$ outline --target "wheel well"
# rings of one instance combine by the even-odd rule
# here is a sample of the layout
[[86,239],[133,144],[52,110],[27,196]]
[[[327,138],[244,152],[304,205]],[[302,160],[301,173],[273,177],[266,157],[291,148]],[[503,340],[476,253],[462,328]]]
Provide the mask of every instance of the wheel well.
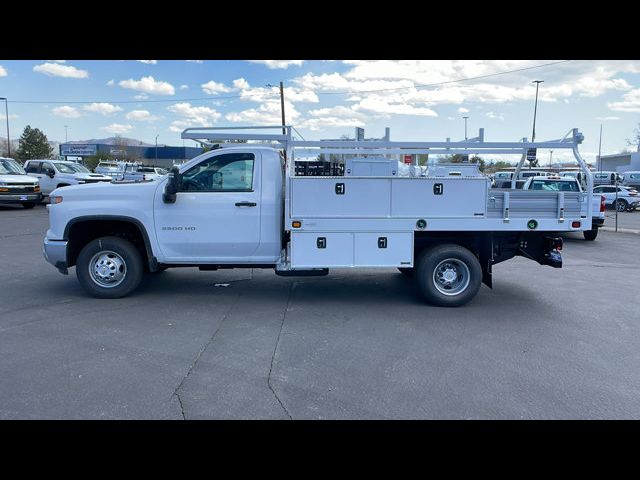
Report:
[[143,260],[143,264],[148,267],[151,256],[150,248],[148,241],[138,225],[131,221],[121,220],[99,219],[101,220],[85,220],[74,223],[69,227],[66,237],[68,242],[67,253],[67,263],[69,267],[75,265],[78,256],[81,250],[90,242],[98,238],[108,236],[113,236],[125,239],[131,242],[138,250]]
[[70,186],[69,184],[65,183],[61,183],[57,185],[56,188],[62,188],[60,187]]

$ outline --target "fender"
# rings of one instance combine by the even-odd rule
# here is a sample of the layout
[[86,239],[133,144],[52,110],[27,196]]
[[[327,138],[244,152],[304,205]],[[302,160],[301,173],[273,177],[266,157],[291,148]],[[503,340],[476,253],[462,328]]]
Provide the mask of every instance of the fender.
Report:
[[114,215],[87,215],[76,217],[70,220],[65,227],[62,240],[69,241],[69,233],[70,229],[74,224],[86,221],[107,220],[113,220],[126,222],[134,224],[142,234],[146,252],[149,260],[149,267],[152,272],[157,271],[158,267],[157,258],[154,256],[148,234],[142,222],[134,217]]

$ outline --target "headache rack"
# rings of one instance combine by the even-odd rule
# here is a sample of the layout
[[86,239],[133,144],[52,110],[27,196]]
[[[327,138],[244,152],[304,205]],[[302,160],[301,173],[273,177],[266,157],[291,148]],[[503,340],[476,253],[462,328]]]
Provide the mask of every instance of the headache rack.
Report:
[[[287,210],[290,219],[298,212],[290,205],[294,180],[317,176],[316,180],[336,178],[343,173],[333,165],[322,165],[317,160],[321,154],[326,157],[331,155],[364,157],[368,156],[413,155],[413,162],[417,164],[417,154],[442,155],[460,154],[465,155],[522,155],[512,178],[511,190],[486,189],[484,210],[477,208],[469,219],[474,220],[482,219],[500,221],[504,229],[513,230],[526,229],[527,222],[533,218],[542,220],[541,230],[573,230],[559,226],[571,218],[583,219],[580,230],[591,228],[593,180],[588,168],[578,149],[584,138],[577,128],[571,129],[563,138],[547,141],[529,142],[526,137],[516,142],[486,142],[484,136],[484,129],[480,129],[477,137],[461,141],[375,141],[333,140],[311,141],[294,139],[292,126],[252,126],[248,127],[212,127],[190,128],[183,131],[182,138],[193,140],[209,148],[224,148],[228,146],[239,146],[237,142],[269,146],[283,151],[287,170],[286,194]],[[515,190],[516,181],[531,149],[570,149],[586,179],[587,190],[579,195],[566,192],[549,192],[541,197],[540,192]],[[412,218],[415,210],[407,209],[394,213],[394,190],[392,182],[389,188],[381,188],[379,195],[388,196],[391,207],[385,211],[370,212],[363,215],[378,218]],[[440,221],[443,229],[450,228],[452,220],[458,220],[469,217],[445,210],[430,229],[437,229]],[[461,229],[492,229],[495,223],[471,221]],[[404,180],[400,178],[376,177],[350,177],[348,181],[371,179]],[[325,211],[315,211],[312,218],[327,218],[333,215]],[[429,175],[415,179],[436,181],[439,177]],[[357,218],[359,213],[355,208],[350,218]],[[313,184],[314,191],[323,188],[320,184]],[[472,179],[471,177],[457,176],[456,180]],[[313,169],[318,173],[301,173]],[[305,188],[311,188],[309,182],[304,182]],[[366,203],[365,197],[356,200]],[[304,202],[298,201],[297,207],[302,206]],[[308,165],[303,165],[303,159],[307,159]],[[422,192],[423,186],[415,192]],[[450,176],[446,181],[455,180]],[[304,191],[300,186],[298,192]]]

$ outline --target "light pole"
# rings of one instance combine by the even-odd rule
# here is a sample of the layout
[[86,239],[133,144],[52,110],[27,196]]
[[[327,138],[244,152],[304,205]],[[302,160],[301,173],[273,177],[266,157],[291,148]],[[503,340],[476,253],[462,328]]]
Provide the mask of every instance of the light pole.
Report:
[[533,126],[532,137],[532,144],[535,140],[535,126],[536,120],[537,110],[538,92],[539,84],[545,82],[540,80],[536,80],[531,83],[536,83],[536,92],[534,110]]
[[467,129],[467,121],[469,117],[467,116],[463,116],[463,118],[465,122],[465,140],[468,140]]
[[157,166],[158,160],[158,145],[157,141],[159,134],[157,134],[155,138],[155,166]]
[[601,154],[601,150],[602,130],[602,122],[600,126],[599,146],[598,158],[599,170],[600,174],[602,171]]
[[550,155],[549,166],[550,171],[552,167],[552,160],[553,150],[550,150]]
[[69,142],[68,141],[68,125],[64,125],[65,131],[65,143]]
[[11,157],[10,143],[9,124],[8,106],[8,102],[7,98],[3,97],[0,97],[0,100],[4,100],[5,102],[6,127],[7,133],[7,157]]

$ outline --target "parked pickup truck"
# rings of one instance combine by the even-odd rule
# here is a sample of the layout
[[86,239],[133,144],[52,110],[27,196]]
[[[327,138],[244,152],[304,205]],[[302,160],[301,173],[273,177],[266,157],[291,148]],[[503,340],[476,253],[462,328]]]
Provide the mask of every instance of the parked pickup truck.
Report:
[[47,196],[54,190],[58,188],[72,185],[91,184],[102,182],[110,182],[112,178],[104,175],[92,173],[85,167],[75,162],[46,159],[40,160],[26,160],[24,167],[28,174],[39,179],[43,195]]
[[[567,176],[563,177],[557,176],[537,176],[529,178],[522,188],[525,190],[547,191],[562,192],[582,192],[582,188],[580,183],[576,177],[572,176]],[[598,233],[598,229],[604,225],[605,213],[605,197],[599,193],[592,194],[592,228],[589,230],[584,230],[583,235],[586,240],[592,241],[596,239]]]
[[[590,192],[492,190],[485,175],[453,175],[447,170],[424,176],[298,176],[294,165],[298,157],[311,158],[334,152],[358,153],[364,142],[369,155],[418,153],[447,154],[468,151],[510,155],[531,148],[571,149],[582,169],[588,168],[576,150],[584,137],[577,130],[559,142],[455,142],[414,142],[300,141],[292,139],[292,127],[240,127],[250,133],[229,133],[239,127],[194,128],[183,131],[182,138],[198,141],[212,148],[156,181],[120,184],[80,185],[52,191],[49,208],[49,228],[43,241],[44,258],[65,275],[74,265],[77,278],[87,293],[98,298],[120,298],[134,291],[146,273],[174,267],[199,267],[202,271],[230,268],[268,268],[283,276],[326,276],[331,268],[397,268],[415,280],[423,299],[437,306],[461,306],[475,297],[482,283],[492,287],[492,266],[518,255],[555,268],[562,268],[560,232],[592,230]],[[253,133],[264,128],[278,133]],[[237,143],[218,144],[226,139]]]
[[124,182],[126,183],[147,181],[146,173],[140,170],[141,166],[140,164],[132,162],[118,162],[119,170],[111,175],[115,182]]
[[33,207],[42,200],[42,195],[39,184],[38,179],[32,176],[28,176],[22,166],[14,160],[9,158],[0,157],[0,203],[14,203],[21,204],[24,208],[29,209]]

